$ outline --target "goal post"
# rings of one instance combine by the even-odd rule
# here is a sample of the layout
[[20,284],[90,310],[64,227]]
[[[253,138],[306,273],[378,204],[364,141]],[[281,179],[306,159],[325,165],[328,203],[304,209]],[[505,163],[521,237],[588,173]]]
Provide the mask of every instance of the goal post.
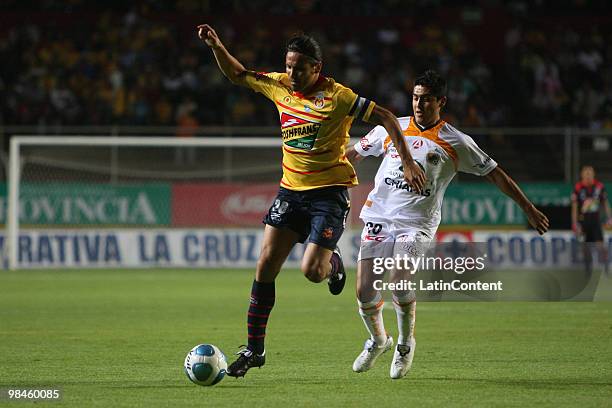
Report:
[[[52,257],[73,257],[83,265],[82,254],[68,255],[71,250],[97,254],[98,248],[92,248],[94,238],[86,236],[89,231],[117,231],[117,236],[128,236],[142,245],[137,249],[130,247],[129,251],[145,251],[149,235],[153,241],[159,236],[167,236],[167,241],[174,241],[179,230],[181,240],[188,239],[190,231],[201,229],[218,231],[254,229],[261,230],[261,218],[272,202],[281,176],[281,139],[274,137],[197,137],[192,138],[133,136],[127,137],[105,136],[19,136],[11,137],[8,175],[6,229],[3,250],[8,269],[64,266]],[[196,243],[204,248],[200,257],[192,263],[194,256],[180,263],[165,258],[150,260],[146,253],[142,255],[148,262],[134,267],[159,266],[250,266],[250,260],[235,264],[208,258],[215,239]],[[151,243],[163,256],[164,246],[177,246],[172,242]],[[43,234],[41,247],[35,250],[33,241],[38,235]],[[93,267],[109,267],[114,263],[96,262]],[[189,148],[193,151],[195,159],[185,154]],[[352,218],[359,211],[353,203]],[[170,252],[183,250],[178,247],[165,249]],[[155,219],[157,210],[164,220]],[[192,162],[183,164],[186,156]],[[65,267],[74,266],[74,260]],[[52,233],[54,238],[44,238]],[[53,245],[62,245],[54,250]]]

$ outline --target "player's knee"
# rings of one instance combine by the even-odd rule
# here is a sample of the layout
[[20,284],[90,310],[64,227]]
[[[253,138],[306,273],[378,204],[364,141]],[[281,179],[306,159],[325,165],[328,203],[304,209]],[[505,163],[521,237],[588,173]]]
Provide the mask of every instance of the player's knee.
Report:
[[359,302],[364,303],[366,303],[372,301],[376,295],[376,291],[373,287],[369,287],[365,286],[361,285],[363,286],[358,286],[356,289],[356,296]]
[[257,265],[257,271],[258,275],[266,275],[270,274],[275,276],[277,272],[280,268],[282,264],[270,249],[262,248],[262,251],[258,260]]
[[416,301],[416,292],[408,290],[405,291],[401,290],[393,290],[392,293],[392,297],[395,303],[404,306],[406,306]]
[[312,282],[317,283],[323,281],[326,277],[321,264],[317,262],[313,263],[302,263],[301,268],[302,272],[307,279]]

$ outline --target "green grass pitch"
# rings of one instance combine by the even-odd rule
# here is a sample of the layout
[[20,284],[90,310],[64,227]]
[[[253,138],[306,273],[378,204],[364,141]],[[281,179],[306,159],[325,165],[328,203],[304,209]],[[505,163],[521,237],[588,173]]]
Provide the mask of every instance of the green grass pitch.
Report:
[[[190,383],[183,372],[182,361],[191,347],[205,341],[219,346],[231,359],[238,346],[246,341],[245,322],[252,270],[120,270],[48,271],[0,272],[0,387],[37,388],[55,385],[63,389],[63,400],[47,406],[153,407],[158,406],[277,406],[284,407],[343,406],[395,407],[452,406],[609,406],[612,400],[612,302],[515,303],[464,302],[418,303],[416,331],[417,347],[413,368],[406,379],[395,381],[388,378],[391,353],[384,354],[369,373],[353,374],[351,364],[361,349],[367,334],[356,311],[352,278],[341,297],[329,296],[326,284],[312,285],[295,270],[283,270],[277,282],[277,300],[268,327],[266,367],[251,370],[245,379],[226,378],[215,387],[200,387]],[[385,312],[387,330],[396,337],[395,314],[390,307]],[[22,402],[13,404],[0,401],[0,405],[28,406]]]

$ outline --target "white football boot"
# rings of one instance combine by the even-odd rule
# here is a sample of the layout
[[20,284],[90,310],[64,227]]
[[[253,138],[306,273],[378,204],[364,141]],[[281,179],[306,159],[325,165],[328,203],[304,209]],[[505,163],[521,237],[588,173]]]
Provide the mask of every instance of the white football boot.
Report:
[[379,346],[371,339],[366,340],[364,345],[364,349],[355,360],[353,364],[353,371],[358,372],[363,372],[367,371],[372,368],[377,358],[384,353],[392,348],[393,344],[393,339],[391,336],[387,336],[387,340],[383,345]]
[[404,345],[398,344],[395,349],[393,358],[390,369],[390,377],[393,379],[399,379],[404,377],[411,368],[415,350],[416,342],[413,336],[410,340],[409,345]]

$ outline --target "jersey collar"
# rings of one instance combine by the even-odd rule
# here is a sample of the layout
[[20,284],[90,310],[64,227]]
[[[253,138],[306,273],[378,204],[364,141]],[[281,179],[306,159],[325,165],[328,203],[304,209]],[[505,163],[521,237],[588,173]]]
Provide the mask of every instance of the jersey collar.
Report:
[[319,76],[316,82],[304,93],[297,91],[293,91],[292,94],[294,96],[301,99],[306,99],[306,95],[310,94],[315,89],[325,80],[325,76],[321,74],[319,74]]
[[413,116],[415,126],[422,132],[433,128],[440,124],[440,122],[442,121],[441,117],[438,121],[435,122],[431,125],[427,127],[423,127],[417,123],[415,118]]

